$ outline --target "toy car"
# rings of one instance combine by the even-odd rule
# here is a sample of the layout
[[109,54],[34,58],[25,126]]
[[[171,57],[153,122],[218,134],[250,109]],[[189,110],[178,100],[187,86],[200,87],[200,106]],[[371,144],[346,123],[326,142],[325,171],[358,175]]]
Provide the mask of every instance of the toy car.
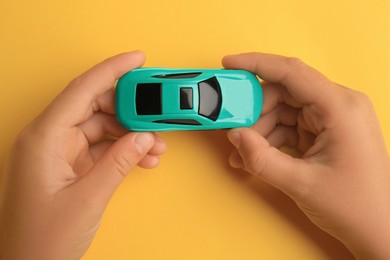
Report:
[[247,71],[241,70],[209,69],[178,69],[156,68],[140,68],[129,72],[119,79],[116,88],[116,115],[119,122],[126,128],[133,131],[157,131],[225,129],[251,126],[257,121],[262,111],[263,97],[261,84],[255,75]]

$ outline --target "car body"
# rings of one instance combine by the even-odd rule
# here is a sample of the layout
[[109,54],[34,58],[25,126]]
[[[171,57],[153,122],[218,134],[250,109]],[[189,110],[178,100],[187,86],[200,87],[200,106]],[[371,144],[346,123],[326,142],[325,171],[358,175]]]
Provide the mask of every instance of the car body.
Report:
[[245,127],[253,125],[258,119],[261,113],[263,102],[262,87],[257,77],[252,73],[242,70],[208,69],[178,69],[156,68],[140,68],[129,72],[120,78],[116,87],[116,115],[119,122],[126,128],[132,131],[162,131],[185,130],[206,130]]

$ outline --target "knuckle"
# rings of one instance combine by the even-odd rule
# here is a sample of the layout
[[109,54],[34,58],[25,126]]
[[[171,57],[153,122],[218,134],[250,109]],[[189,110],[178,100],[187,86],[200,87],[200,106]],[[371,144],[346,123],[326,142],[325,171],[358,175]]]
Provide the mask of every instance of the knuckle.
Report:
[[367,111],[372,105],[371,101],[368,95],[364,93],[350,89],[348,89],[346,97],[346,103],[350,111],[353,112],[361,113]]
[[34,122],[22,129],[17,135],[14,142],[14,146],[17,148],[28,147],[35,146],[38,141],[41,145],[42,145],[47,137],[47,135],[42,131],[40,129],[39,125],[37,126]]
[[18,142],[22,142],[26,140],[28,140],[29,132],[30,132],[29,130],[29,126],[26,127],[20,131],[16,137],[16,141]]
[[294,67],[300,67],[304,65],[305,64],[300,58],[294,57],[286,57],[286,62],[289,66]]
[[30,133],[29,128],[24,128],[16,137],[16,138],[14,142],[14,146],[17,148],[23,147],[30,139]]
[[82,74],[78,76],[69,82],[68,86],[70,87],[72,86],[76,86],[82,84],[82,83],[84,80],[84,75]]
[[354,91],[355,97],[355,101],[358,105],[362,106],[366,106],[371,104],[371,101],[368,95],[362,92]]

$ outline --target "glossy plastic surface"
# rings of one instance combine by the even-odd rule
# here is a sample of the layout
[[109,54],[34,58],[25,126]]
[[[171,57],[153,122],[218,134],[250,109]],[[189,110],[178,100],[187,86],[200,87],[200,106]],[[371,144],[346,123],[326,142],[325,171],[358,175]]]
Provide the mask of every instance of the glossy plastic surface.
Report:
[[177,69],[155,68],[141,68],[129,72],[119,79],[116,89],[116,115],[119,122],[126,128],[133,131],[163,131],[186,130],[206,130],[245,127],[253,125],[258,119],[262,111],[263,99],[262,87],[256,76],[248,71],[238,70],[210,69]]

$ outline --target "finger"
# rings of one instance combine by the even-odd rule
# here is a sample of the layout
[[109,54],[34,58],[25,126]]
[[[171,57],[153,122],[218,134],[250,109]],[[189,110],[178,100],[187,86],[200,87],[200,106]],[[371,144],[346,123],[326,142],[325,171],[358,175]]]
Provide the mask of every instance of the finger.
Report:
[[96,164],[105,153],[115,142],[115,140],[104,140],[100,142],[90,146],[89,151],[94,164]]
[[[89,151],[91,156],[94,163],[97,163],[109,147],[114,144],[116,140],[108,139],[99,142],[90,146]],[[167,145],[166,144],[161,138],[157,138],[157,135],[154,135],[154,143],[153,147],[149,150],[147,155],[144,156],[155,156],[157,157],[165,153],[167,149]],[[152,167],[143,167],[146,168],[154,168]]]
[[264,99],[262,114],[266,114],[273,110],[274,108],[283,103],[295,108],[301,108],[303,105],[291,97],[291,96],[287,91],[285,87],[277,83],[264,82],[262,83],[263,89],[263,101]]
[[[107,59],[89,70],[72,81],[64,90],[48,107],[45,111],[43,117],[54,125],[65,127],[77,125],[85,120],[103,105],[103,101],[98,97],[113,88],[115,81],[125,73],[133,69],[143,65],[145,58],[142,52],[136,52],[124,53]],[[100,103],[96,101],[100,99]],[[112,111],[112,106],[110,103],[111,109]]]
[[270,112],[271,111],[281,103],[283,102],[282,100],[283,86],[276,84],[268,82],[262,82],[263,90],[263,108],[261,116]]
[[167,151],[168,147],[165,141],[156,134],[154,134],[154,146],[152,147],[148,153],[150,155],[156,155],[158,156],[163,154]]
[[97,163],[92,167],[90,171],[77,182],[73,184],[74,193],[79,195],[80,200],[85,200],[96,205],[101,212],[103,211],[109,200],[119,185],[128,173],[131,170],[146,156],[154,144],[154,138],[152,133],[129,133],[118,140],[108,148]]
[[[145,156],[138,162],[138,166],[147,169],[151,169],[157,167],[160,162],[160,158],[159,156],[164,153],[156,142],[155,144]],[[109,149],[111,145],[113,145],[115,141],[111,140],[106,140],[94,145],[90,149],[91,156],[94,162],[98,162],[105,152]]]
[[297,118],[299,110],[283,104],[276,107],[268,113],[261,116],[257,122],[251,127],[263,136],[267,136],[273,131],[276,126],[280,125],[291,126],[295,126],[297,123]]
[[307,183],[310,179],[310,164],[303,160],[294,158],[280,151],[274,147],[270,146],[266,139],[250,128],[243,128],[229,131],[228,134],[228,138],[237,149],[245,165],[243,168],[252,174],[259,177],[270,184],[278,188],[289,195],[293,196],[305,189]]
[[95,103],[96,105],[97,106],[93,109],[96,111],[101,111],[108,114],[114,115],[115,113],[115,91],[113,87],[106,92],[97,98]]
[[147,154],[138,164],[139,167],[147,169],[151,169],[157,167],[159,165],[160,161],[160,160],[159,156]]
[[297,147],[300,152],[305,153],[309,148],[313,146],[317,136],[311,132],[306,130],[299,125],[298,125],[297,129],[298,137],[298,142]]
[[332,84],[326,77],[313,68],[307,65],[298,59],[263,53],[245,53],[247,54],[232,55],[224,57],[223,62],[224,67],[232,69],[241,69],[248,70],[260,76],[263,80],[283,85],[295,100],[304,104],[317,104],[322,106],[325,108],[329,107],[334,96],[332,89],[337,85]]
[[240,155],[237,150],[234,150],[231,154],[229,160],[230,165],[234,168],[241,168],[245,167],[245,165]]
[[[114,141],[112,140],[106,140],[102,142],[95,145],[91,148],[91,156],[93,160],[95,163],[99,161],[102,156],[111,145],[113,145]],[[159,165],[160,161],[159,155],[155,155],[149,152],[149,153],[145,155],[143,159],[138,163],[138,167],[139,166],[146,169],[151,169],[156,167]]]
[[116,137],[121,137],[129,132],[129,131],[122,127],[116,119],[115,116],[100,112],[96,112],[88,120],[83,123],[79,125],[80,130],[82,131],[90,144],[95,142],[99,140],[107,134]]
[[298,137],[296,127],[278,126],[269,134],[266,138],[270,145],[274,147],[279,148],[283,146],[289,146],[293,147],[297,146],[298,141]]

